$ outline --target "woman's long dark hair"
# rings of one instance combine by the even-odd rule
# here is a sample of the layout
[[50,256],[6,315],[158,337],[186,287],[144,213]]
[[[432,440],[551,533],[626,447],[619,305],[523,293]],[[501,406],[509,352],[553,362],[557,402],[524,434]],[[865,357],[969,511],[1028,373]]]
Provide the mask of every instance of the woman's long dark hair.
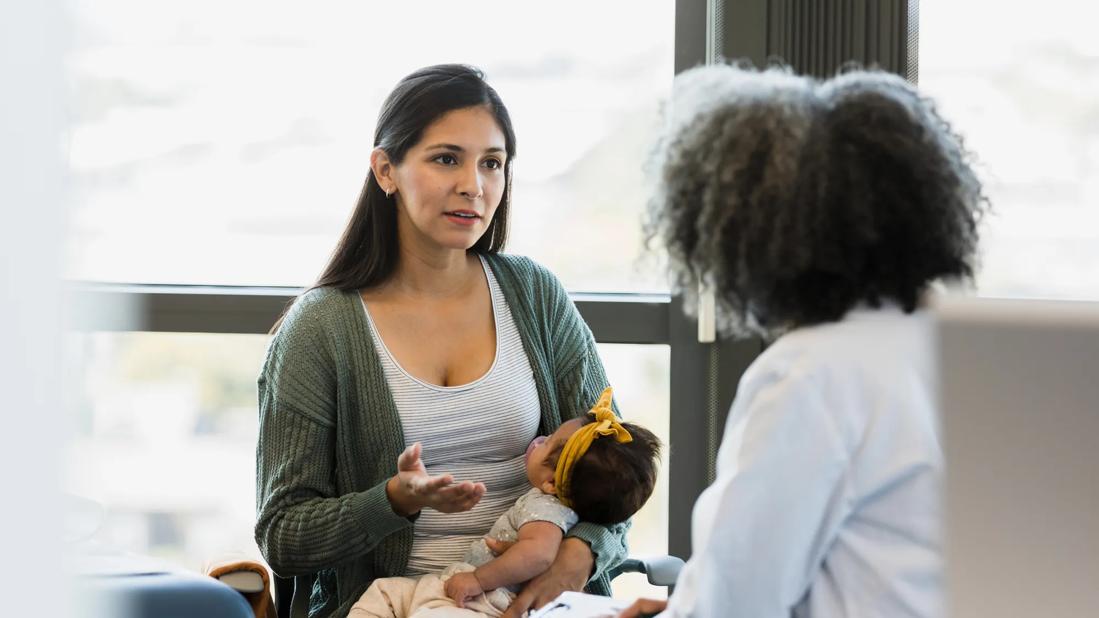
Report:
[[[505,188],[493,218],[483,236],[473,245],[472,250],[479,253],[494,253],[503,249],[507,238],[511,180],[511,167],[516,148],[516,138],[508,111],[494,89],[485,82],[482,71],[466,65],[446,64],[423,68],[402,79],[386,99],[380,111],[375,131],[374,146],[383,149],[392,163],[400,164],[410,148],[419,142],[426,128],[449,111],[484,105],[491,111],[505,137]],[[369,288],[384,282],[392,275],[398,261],[398,242],[395,198],[387,197],[371,170],[367,177],[355,209],[327,265],[313,287],[331,287],[346,291]]]
[[[516,151],[516,138],[509,114],[497,92],[485,82],[483,72],[474,67],[456,64],[441,64],[420,69],[402,79],[385,100],[379,114],[375,130],[374,146],[382,149],[393,164],[399,164],[410,149],[418,143],[427,127],[448,112],[483,105],[492,113],[505,137],[505,187],[499,204],[487,229],[470,250],[483,254],[496,253],[505,247],[508,231],[512,164]],[[399,254],[395,199],[387,196],[372,172],[368,170],[366,180],[348,224],[321,275],[309,289],[330,287],[345,291],[355,291],[375,286],[387,280],[395,270]],[[281,316],[270,332],[275,333],[283,320]]]

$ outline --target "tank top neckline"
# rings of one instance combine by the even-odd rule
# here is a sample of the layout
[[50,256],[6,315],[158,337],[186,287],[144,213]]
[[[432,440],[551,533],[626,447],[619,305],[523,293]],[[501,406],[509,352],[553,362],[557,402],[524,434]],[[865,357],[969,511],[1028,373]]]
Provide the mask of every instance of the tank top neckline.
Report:
[[483,256],[478,255],[488,285],[493,316],[495,339],[494,359],[487,371],[479,377],[469,382],[460,385],[446,386],[430,383],[413,375],[405,369],[392,353],[386,344],[372,318],[366,302],[359,294],[360,301],[372,335],[383,353],[401,375],[413,382],[425,388],[436,391],[453,393],[470,389],[487,380],[494,372],[499,363],[501,348],[500,318],[497,306],[497,302],[501,300],[501,294],[490,267]]

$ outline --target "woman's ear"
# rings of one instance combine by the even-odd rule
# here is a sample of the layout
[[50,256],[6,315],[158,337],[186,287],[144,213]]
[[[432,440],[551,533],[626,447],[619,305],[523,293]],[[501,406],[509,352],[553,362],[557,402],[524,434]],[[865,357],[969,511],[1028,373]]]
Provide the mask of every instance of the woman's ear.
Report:
[[394,176],[395,166],[382,148],[377,147],[372,150],[370,157],[370,163],[371,169],[380,188],[388,195],[398,192]]

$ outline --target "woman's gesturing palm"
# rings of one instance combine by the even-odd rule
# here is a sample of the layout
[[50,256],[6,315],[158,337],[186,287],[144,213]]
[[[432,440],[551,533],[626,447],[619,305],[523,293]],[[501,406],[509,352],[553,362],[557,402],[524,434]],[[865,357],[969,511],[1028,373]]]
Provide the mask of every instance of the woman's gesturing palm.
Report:
[[387,493],[395,511],[404,516],[411,516],[426,507],[442,512],[451,513],[466,511],[474,507],[485,494],[485,484],[466,481],[454,484],[452,475],[448,474],[430,476],[421,458],[422,447],[418,441],[405,449],[397,459],[398,474],[391,478],[387,486]]

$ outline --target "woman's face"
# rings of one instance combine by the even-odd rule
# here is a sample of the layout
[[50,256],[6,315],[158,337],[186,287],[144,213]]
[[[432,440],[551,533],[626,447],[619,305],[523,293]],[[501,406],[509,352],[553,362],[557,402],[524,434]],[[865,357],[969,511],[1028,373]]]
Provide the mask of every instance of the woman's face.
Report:
[[398,212],[398,229],[401,242],[434,248],[466,250],[473,246],[487,229],[501,200],[506,182],[505,171],[506,155],[504,135],[491,112],[482,105],[448,112],[427,127],[420,141],[407,152],[401,164],[393,168],[392,175]]

